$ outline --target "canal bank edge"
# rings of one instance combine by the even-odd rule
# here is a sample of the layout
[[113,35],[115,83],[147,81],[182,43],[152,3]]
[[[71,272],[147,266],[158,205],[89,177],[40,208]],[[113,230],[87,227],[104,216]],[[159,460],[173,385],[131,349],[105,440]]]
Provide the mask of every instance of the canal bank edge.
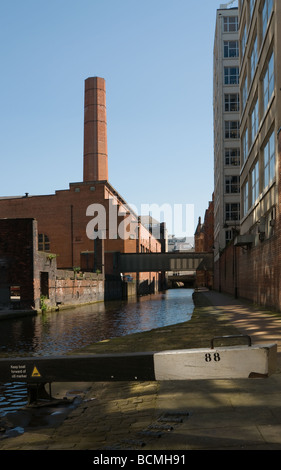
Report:
[[48,308],[46,311],[43,309],[27,309],[23,310],[11,309],[0,309],[0,321],[5,320],[16,319],[22,317],[31,316],[44,315],[46,312],[49,313],[67,310],[71,310],[78,309],[82,307],[89,306],[105,302],[102,300],[98,300],[96,301],[88,302],[77,304],[66,304]]

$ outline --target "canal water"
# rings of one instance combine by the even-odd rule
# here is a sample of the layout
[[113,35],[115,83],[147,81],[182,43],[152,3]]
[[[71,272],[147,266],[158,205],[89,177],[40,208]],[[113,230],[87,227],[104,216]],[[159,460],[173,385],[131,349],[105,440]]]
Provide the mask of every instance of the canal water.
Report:
[[[180,288],[170,290],[154,295],[141,297],[136,300],[116,301],[101,303],[34,316],[8,320],[1,320],[0,325],[0,357],[41,356],[61,355],[102,340],[126,335],[188,321],[192,315],[194,307],[192,298],[193,290]],[[16,411],[27,403],[27,395],[26,388],[23,383],[0,384],[0,417],[8,413]]]

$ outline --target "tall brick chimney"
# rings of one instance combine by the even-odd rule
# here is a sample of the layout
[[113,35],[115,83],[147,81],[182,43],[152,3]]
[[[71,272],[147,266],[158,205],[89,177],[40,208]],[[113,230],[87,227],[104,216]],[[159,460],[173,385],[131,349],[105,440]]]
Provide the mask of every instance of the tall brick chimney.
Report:
[[84,124],[84,157],[83,182],[108,180],[108,166],[107,143],[106,101],[105,80],[102,78],[96,77],[92,77],[85,80]]

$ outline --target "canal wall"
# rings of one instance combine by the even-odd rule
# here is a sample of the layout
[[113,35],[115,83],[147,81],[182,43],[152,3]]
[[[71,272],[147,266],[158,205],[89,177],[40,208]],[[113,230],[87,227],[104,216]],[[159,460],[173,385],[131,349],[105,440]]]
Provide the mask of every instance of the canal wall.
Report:
[[263,307],[271,308],[279,312],[281,311],[280,280],[280,251],[278,237],[274,233],[269,239],[260,240],[258,234],[254,244],[247,249],[244,247],[234,245],[232,241],[220,254],[220,258],[215,262],[214,271],[214,289],[220,292],[226,293],[242,299],[245,299]]
[[59,308],[64,308],[97,302],[104,301],[104,278],[102,274],[90,273],[86,273],[74,270],[65,270],[57,269],[56,262],[56,258],[49,254],[42,252],[38,252],[36,257],[34,281],[34,288],[35,308],[38,310],[43,310]]
[[73,306],[90,303],[99,302],[104,300],[104,280],[102,274],[88,273],[83,273],[77,274],[70,271],[64,271],[58,270],[57,273],[55,291],[56,305],[61,306],[66,306],[71,305]]

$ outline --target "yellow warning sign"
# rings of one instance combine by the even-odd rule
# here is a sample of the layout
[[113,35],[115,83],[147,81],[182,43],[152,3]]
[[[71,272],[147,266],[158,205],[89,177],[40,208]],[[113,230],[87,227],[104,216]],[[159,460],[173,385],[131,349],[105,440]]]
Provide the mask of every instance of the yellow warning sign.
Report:
[[35,365],[31,376],[34,377],[41,377],[41,375],[38,370],[36,366]]

